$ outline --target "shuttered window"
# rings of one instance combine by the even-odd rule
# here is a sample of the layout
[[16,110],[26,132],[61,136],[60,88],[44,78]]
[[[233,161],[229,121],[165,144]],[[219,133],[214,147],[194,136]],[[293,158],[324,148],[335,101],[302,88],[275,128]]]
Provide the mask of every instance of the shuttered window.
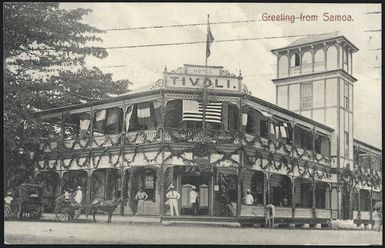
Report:
[[312,108],[312,84],[310,83],[306,84],[302,84],[301,87],[301,109],[308,109]]

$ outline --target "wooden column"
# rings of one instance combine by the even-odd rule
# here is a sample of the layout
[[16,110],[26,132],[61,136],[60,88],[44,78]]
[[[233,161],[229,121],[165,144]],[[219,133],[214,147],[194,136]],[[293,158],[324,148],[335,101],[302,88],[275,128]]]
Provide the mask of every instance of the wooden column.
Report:
[[94,112],[91,105],[90,116],[90,138],[91,140],[89,149],[90,153],[89,152],[90,159],[88,165],[87,178],[87,182],[86,205],[87,203],[86,212],[88,216],[89,211],[89,207],[91,203],[92,199],[92,188],[91,190],[92,174],[93,170],[91,169],[95,166],[93,163],[93,152],[92,148],[93,142],[93,116]]
[[358,199],[358,212],[357,216],[360,221],[361,217],[361,196],[360,189],[358,189],[357,197]]
[[[372,222],[373,218],[373,199],[372,201],[373,197],[373,186],[371,183],[370,190],[370,219]],[[371,161],[371,148],[369,151],[369,166],[370,170],[372,170]]]
[[328,45],[327,47],[326,43],[324,43],[323,52],[324,50],[324,71],[327,71],[327,51]]
[[211,173],[209,187],[209,216],[214,216],[214,198],[215,200],[214,193],[214,178],[213,173]]
[[270,166],[269,169],[267,177],[267,204],[271,204],[271,181]]
[[[316,182],[314,178],[313,180],[312,195],[312,205],[313,213],[314,215],[315,214],[316,204],[316,194],[315,196]],[[313,219],[315,216],[313,215]]]
[[86,201],[86,215],[88,216],[90,209],[89,207],[91,203],[91,192],[92,194],[91,188],[92,172],[93,171],[89,170],[87,172],[87,184]]
[[299,60],[300,64],[299,67],[300,65],[299,70],[299,74],[302,75],[302,56],[303,54],[301,48],[299,48]]
[[277,78],[281,77],[278,75],[280,74],[279,67],[279,62],[281,55],[278,53],[275,54],[277,58]]
[[291,67],[291,55],[290,51],[287,52],[288,60],[288,77],[290,77],[291,73],[291,69],[290,71]]
[[337,219],[340,219],[341,217],[341,208],[339,203],[340,201],[340,187],[338,182],[336,187],[337,197]]
[[292,176],[292,217],[293,221],[295,217],[295,178],[296,177]]
[[[243,168],[244,152],[242,148],[239,152],[239,163],[237,173],[237,209],[236,214],[238,218],[241,214],[242,200],[241,183],[242,185],[242,176],[241,178]],[[243,146],[243,141],[245,133],[244,129],[242,125],[242,117],[243,113],[242,108],[242,99],[240,99],[239,103],[238,128],[238,133],[240,138],[239,140],[241,149]],[[277,66],[278,64],[278,58],[277,60]]]
[[[181,193],[181,174],[179,173],[178,172],[177,176],[176,191]],[[181,197],[178,201],[178,211],[180,215],[181,213]],[[209,191],[210,193],[210,188]]]
[[[264,179],[263,186],[263,205],[266,206],[267,204],[267,198],[266,196],[268,191],[267,190],[268,185],[267,181],[267,177],[268,177],[267,173],[263,171],[264,172],[262,172],[264,176],[263,181]],[[265,185],[265,181],[266,179],[266,183]]]
[[159,208],[160,212],[161,219],[164,215],[164,199],[165,195],[164,182],[164,175],[165,171],[164,167],[165,153],[164,149],[165,139],[164,140],[165,132],[165,110],[166,104],[165,95],[162,93],[161,117],[161,144],[160,144],[162,148],[161,159],[162,159],[160,171],[161,169],[161,172],[159,181],[160,193],[160,204]]
[[124,207],[126,203],[127,200],[126,195],[126,191],[127,191],[125,186],[126,182],[125,171],[123,168],[121,171],[121,196],[120,196],[123,200],[120,205],[120,215],[123,216],[124,216]]
[[105,170],[105,178],[104,193],[104,199],[107,200],[108,185],[110,173],[110,169],[108,168],[106,169]]
[[241,179],[242,167],[243,155],[244,155],[242,151],[241,151],[239,155],[240,163],[237,172],[238,176],[237,174],[237,217],[239,217],[241,215],[242,199],[241,185],[242,183]]
[[315,56],[314,58],[315,52],[313,44],[311,47],[312,64],[312,72],[316,71],[315,70]]
[[330,215],[331,218],[332,214],[332,198],[331,200],[332,196],[332,186],[333,185],[329,184],[329,203]]

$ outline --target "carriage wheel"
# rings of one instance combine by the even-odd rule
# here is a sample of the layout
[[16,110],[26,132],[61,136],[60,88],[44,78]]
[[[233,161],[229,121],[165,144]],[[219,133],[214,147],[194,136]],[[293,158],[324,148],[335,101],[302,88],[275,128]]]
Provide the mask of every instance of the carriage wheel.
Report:
[[62,211],[58,210],[60,211],[55,211],[55,214],[58,220],[62,222],[68,221],[68,212],[64,211]]
[[58,202],[56,206],[54,211],[56,216],[59,221],[63,222],[68,221],[69,209],[69,208],[65,202]]
[[35,220],[39,220],[41,217],[41,209],[34,211],[31,213],[31,215],[30,219]]

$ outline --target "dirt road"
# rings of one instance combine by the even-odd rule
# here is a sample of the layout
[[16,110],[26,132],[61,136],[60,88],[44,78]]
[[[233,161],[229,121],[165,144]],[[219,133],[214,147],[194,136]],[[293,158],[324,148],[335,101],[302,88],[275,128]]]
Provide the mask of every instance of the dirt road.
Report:
[[382,244],[382,233],[368,230],[333,230],[271,229],[217,227],[193,226],[168,226],[148,224],[132,224],[116,223],[108,224],[100,222],[96,223],[68,223],[46,222],[27,222],[7,221],[4,226],[5,230],[5,241],[9,244],[275,244],[279,245],[314,244],[320,245],[331,244],[343,244],[378,245]]

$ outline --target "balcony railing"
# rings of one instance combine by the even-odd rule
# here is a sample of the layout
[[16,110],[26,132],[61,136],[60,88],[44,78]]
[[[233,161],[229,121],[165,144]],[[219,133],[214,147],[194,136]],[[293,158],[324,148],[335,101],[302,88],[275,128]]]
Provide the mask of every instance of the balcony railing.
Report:
[[[253,205],[253,206],[241,204],[241,216],[246,217],[258,217],[263,218],[265,215],[265,206],[259,205]],[[290,207],[276,207],[275,210],[275,218],[283,218],[288,219],[292,218],[292,208]],[[296,218],[300,218],[309,219],[313,218],[312,209],[313,208],[301,208],[297,207],[295,208],[294,217]],[[331,218],[331,214],[330,210],[326,209],[316,209],[316,218],[321,219],[329,219]]]
[[[316,162],[322,165],[330,165],[330,158],[314,152],[309,150],[306,150],[301,148],[297,148],[289,144],[285,144],[276,140],[269,139],[262,137],[257,137],[246,133],[242,144],[248,146],[253,146],[254,148],[267,150],[267,151],[279,154],[292,156],[295,158],[299,158],[307,161],[311,161]],[[293,148],[293,153],[292,151]]]

